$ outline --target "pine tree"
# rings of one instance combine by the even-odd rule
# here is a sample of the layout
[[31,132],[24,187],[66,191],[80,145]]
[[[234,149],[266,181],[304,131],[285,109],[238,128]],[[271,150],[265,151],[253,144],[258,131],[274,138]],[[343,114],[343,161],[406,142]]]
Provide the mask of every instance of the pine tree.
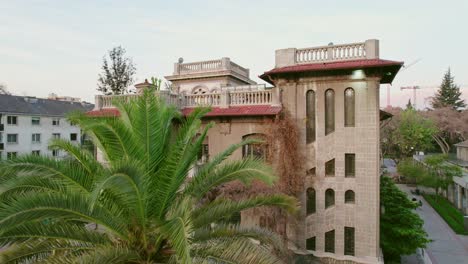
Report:
[[432,107],[437,108],[450,107],[456,110],[465,107],[466,105],[463,99],[460,98],[461,94],[459,86],[456,85],[454,81],[454,76],[452,76],[450,68],[445,74],[441,85],[435,96],[432,101]]
[[413,106],[411,102],[411,99],[409,99],[407,104],[406,105],[406,109],[413,109]]

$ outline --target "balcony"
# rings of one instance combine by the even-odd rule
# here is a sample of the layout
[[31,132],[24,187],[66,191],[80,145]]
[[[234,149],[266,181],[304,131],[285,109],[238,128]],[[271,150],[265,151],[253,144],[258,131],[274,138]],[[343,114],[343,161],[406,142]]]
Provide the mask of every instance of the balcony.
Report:
[[[266,88],[265,85],[244,85],[246,86],[228,87],[223,87],[219,93],[191,94],[179,94],[165,90],[156,92],[157,96],[163,99],[168,104],[176,105],[179,110],[200,106],[209,106],[223,108],[228,108],[231,106],[242,106],[261,105],[280,106],[279,92],[278,88]],[[131,94],[127,95],[97,95],[95,98],[95,106],[94,110],[98,110],[115,108],[113,103],[118,100],[128,101],[138,97],[138,94]]]

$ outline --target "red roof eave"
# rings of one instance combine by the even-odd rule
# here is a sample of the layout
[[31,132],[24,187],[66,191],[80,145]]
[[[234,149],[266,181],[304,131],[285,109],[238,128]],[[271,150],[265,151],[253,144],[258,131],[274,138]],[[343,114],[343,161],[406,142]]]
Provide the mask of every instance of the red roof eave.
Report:
[[[252,105],[248,106],[232,106],[227,108],[213,107],[210,112],[205,115],[205,117],[228,116],[235,116],[239,117],[246,116],[270,116],[279,114],[281,111],[281,106],[261,105]],[[119,116],[120,114],[117,108],[111,108],[109,109],[95,110],[87,112],[87,116],[98,117],[106,117]],[[184,108],[181,113],[185,116],[189,115],[195,108]]]

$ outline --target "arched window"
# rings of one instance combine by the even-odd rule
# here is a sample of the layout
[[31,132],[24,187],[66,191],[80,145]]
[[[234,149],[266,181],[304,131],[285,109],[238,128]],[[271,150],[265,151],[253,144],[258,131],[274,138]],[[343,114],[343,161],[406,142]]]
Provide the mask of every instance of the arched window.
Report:
[[192,89],[192,94],[196,95],[200,95],[208,93],[208,88],[205,86],[197,86]]
[[306,142],[309,143],[314,142],[316,137],[315,118],[316,110],[315,103],[315,93],[313,90],[309,90],[306,94]]
[[330,133],[334,132],[335,128],[335,98],[333,89],[329,89],[325,91],[325,135],[327,135]]
[[333,189],[327,189],[325,193],[325,208],[336,205],[335,204],[335,194]]
[[250,157],[261,159],[265,159],[266,158],[266,154],[267,146],[265,143],[266,138],[265,135],[261,134],[252,134],[244,136],[243,135],[243,140],[250,139],[255,139],[263,141],[264,142],[258,143],[251,143],[243,146],[242,151],[243,158]]
[[345,127],[354,127],[355,125],[355,92],[353,88],[346,88],[344,92],[344,105]]
[[350,190],[347,190],[345,193],[345,203],[355,203],[355,195],[354,191]]
[[307,215],[311,214],[316,212],[316,194],[315,189],[312,188],[308,188],[306,194],[307,192],[307,198],[306,209]]

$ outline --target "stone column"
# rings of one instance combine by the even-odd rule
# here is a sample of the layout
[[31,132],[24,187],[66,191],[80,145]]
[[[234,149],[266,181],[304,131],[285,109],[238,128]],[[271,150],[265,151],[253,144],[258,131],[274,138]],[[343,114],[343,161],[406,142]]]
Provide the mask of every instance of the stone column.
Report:
[[227,89],[222,89],[220,95],[220,108],[229,108],[229,93]]
[[379,57],[379,40],[375,39],[368,39],[370,40],[366,40],[365,43],[366,59],[378,59]]
[[462,190],[461,186],[457,184],[457,204],[456,204],[458,209],[461,209],[462,207]]

